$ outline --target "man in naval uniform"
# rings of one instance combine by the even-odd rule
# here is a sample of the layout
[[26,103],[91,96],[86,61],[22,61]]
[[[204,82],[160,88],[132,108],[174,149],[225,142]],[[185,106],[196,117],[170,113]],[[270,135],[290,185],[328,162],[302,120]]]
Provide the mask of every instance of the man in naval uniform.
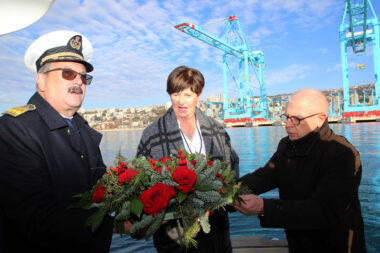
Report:
[[93,67],[89,62],[92,56],[92,45],[82,34],[70,31],[57,31],[44,35],[31,44],[26,53],[24,60],[27,68],[36,74],[37,92],[32,96],[27,104],[6,111],[0,119],[0,217],[2,221],[0,228],[3,234],[4,252],[108,252],[112,237],[113,226],[112,219],[107,216],[97,231],[93,233],[84,225],[92,211],[72,208],[68,208],[74,201],[72,196],[88,190],[106,172],[99,147],[102,135],[91,128],[77,112],[84,99],[86,88],[92,81],[92,76],[86,73],[93,71]]

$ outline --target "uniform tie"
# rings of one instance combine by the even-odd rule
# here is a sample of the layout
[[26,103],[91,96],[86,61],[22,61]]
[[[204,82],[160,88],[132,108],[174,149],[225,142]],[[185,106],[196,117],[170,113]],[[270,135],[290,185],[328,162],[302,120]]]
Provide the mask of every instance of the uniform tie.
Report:
[[83,155],[86,153],[85,150],[83,142],[81,137],[80,132],[75,122],[75,120],[67,118],[65,118],[68,124],[72,134],[70,139],[73,146],[76,149]]
[[77,126],[76,125],[75,121],[73,119],[65,118],[70,128],[75,131],[75,132],[79,134],[79,130]]

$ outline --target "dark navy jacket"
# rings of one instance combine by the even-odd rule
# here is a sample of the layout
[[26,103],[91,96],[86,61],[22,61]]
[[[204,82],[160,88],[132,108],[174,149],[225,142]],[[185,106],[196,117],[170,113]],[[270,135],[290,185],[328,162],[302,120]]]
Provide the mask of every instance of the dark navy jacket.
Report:
[[74,114],[74,119],[79,129],[85,149],[80,150],[72,144],[74,136],[64,118],[47,103],[39,94],[35,93],[28,103],[36,106],[35,110],[28,111],[15,117],[5,114],[0,118],[0,210],[3,221],[0,226],[3,236],[6,252],[108,252],[112,235],[112,220],[108,217],[99,229],[93,235],[84,224],[91,213],[87,210],[69,209],[68,206],[73,203],[72,195],[89,190],[94,183],[105,173],[105,166],[102,159],[99,147],[101,139],[101,134],[90,128],[85,120],[78,114]]

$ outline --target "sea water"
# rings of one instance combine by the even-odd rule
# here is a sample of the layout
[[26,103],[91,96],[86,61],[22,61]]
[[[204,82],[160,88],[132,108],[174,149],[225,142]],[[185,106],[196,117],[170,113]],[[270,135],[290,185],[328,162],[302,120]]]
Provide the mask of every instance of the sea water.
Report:
[[[368,253],[380,252],[380,123],[373,122],[371,123],[341,124],[333,124],[329,126],[338,134],[343,135],[360,151],[363,168],[362,178],[359,193],[365,227],[366,244]],[[230,128],[226,130],[230,135],[232,144],[239,156],[240,160],[240,176],[247,174],[264,165],[274,152],[280,139],[286,135],[284,128],[280,126],[268,126],[264,127],[242,128]],[[101,149],[105,163],[110,166],[119,150],[125,157],[132,158],[135,156],[137,147],[143,130],[134,130],[132,131],[116,131],[102,132],[104,134],[101,145]],[[246,216],[237,212],[229,214],[230,218],[231,228],[230,232],[232,237],[246,236],[258,236],[270,239],[285,239],[285,235],[282,229],[265,229],[260,227],[259,221],[256,216]],[[132,252],[136,253],[139,252],[144,253],[155,252],[152,241],[136,240],[127,235],[122,236],[115,234],[112,241],[111,248],[111,253]],[[267,197],[278,197],[278,191],[270,191],[263,196]]]

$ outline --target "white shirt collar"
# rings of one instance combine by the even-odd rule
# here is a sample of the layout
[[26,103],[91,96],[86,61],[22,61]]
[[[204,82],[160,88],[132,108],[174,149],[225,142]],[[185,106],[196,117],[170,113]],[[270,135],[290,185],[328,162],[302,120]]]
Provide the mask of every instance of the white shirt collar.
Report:
[[181,133],[182,138],[186,151],[190,153],[199,153],[199,152],[204,155],[206,155],[206,152],[205,147],[198,120],[196,120],[196,129],[193,136],[192,141],[185,136],[182,132],[181,129],[181,125],[179,121],[177,120]]

